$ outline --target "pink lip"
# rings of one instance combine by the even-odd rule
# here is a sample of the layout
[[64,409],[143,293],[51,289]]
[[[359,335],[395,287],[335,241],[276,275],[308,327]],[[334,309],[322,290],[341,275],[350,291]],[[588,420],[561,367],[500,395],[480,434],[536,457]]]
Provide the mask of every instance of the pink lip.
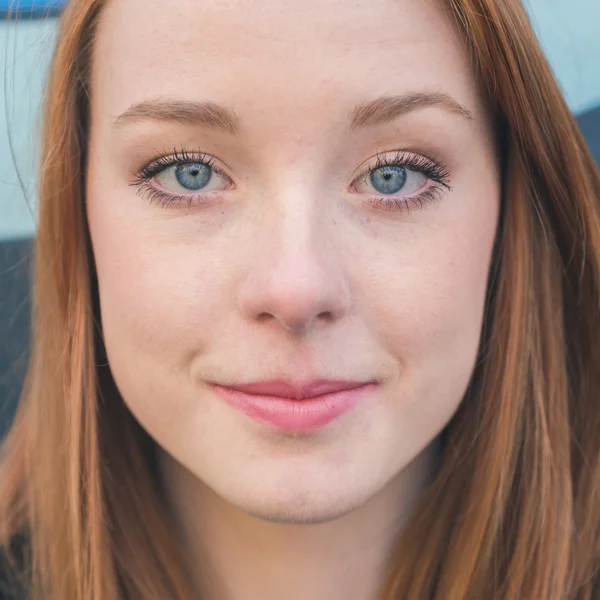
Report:
[[378,385],[373,382],[360,382],[320,380],[297,386],[284,381],[272,381],[229,387],[212,384],[212,389],[229,404],[258,421],[288,431],[304,431],[317,429],[331,422],[348,411],[370,390]]

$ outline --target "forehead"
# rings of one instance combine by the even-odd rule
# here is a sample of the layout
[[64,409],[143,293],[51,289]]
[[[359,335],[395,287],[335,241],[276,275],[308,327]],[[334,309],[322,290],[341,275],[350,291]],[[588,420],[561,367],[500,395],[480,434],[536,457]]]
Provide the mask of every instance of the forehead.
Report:
[[229,104],[241,113],[262,107],[311,107],[323,112],[332,107],[385,95],[410,91],[430,91],[448,94],[477,114],[477,93],[466,55],[441,0],[178,0],[112,0],[105,8],[98,28],[93,61],[93,103],[101,105],[103,113],[115,117],[134,104],[151,99],[170,97],[187,100],[202,99]]

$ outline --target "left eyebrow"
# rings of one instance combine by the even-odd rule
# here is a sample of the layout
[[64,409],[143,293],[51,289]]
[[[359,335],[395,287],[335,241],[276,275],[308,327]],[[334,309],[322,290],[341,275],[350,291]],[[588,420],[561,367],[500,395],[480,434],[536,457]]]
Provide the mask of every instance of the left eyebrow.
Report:
[[[202,127],[221,131],[235,136],[241,134],[241,118],[231,109],[210,101],[164,100],[148,100],[134,105],[118,116],[113,125],[118,127],[126,123],[148,120],[179,123],[184,125]],[[383,96],[356,106],[350,114],[350,130],[355,131],[362,128],[385,124],[412,111],[428,107],[439,107],[469,119],[474,119],[470,111],[447,94],[435,92],[430,93],[420,92],[413,92],[402,95]]]
[[379,125],[388,123],[397,118],[417,109],[433,106],[443,108],[453,113],[469,119],[475,118],[469,110],[447,94],[434,92],[432,93],[415,92],[402,95],[384,96],[357,106],[352,113],[350,129],[354,131],[360,128]]

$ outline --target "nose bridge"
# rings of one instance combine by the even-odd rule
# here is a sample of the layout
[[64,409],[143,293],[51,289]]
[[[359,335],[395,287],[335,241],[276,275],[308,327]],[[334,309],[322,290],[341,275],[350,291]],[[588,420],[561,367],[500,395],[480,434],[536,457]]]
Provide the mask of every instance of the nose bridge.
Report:
[[327,201],[327,195],[331,193],[322,177],[320,165],[317,165],[305,148],[307,141],[298,136],[295,143],[283,153],[272,167],[273,175],[263,191],[263,198],[258,202],[262,207],[260,227],[260,244],[262,248],[264,264],[269,264],[271,269],[282,268],[286,273],[291,267],[294,272],[305,270],[314,277],[318,273],[327,246],[333,242],[333,246],[328,253],[332,259],[335,252],[335,244],[330,235],[330,230],[333,225],[333,196]]
[[305,179],[299,177],[294,181],[288,180],[275,188],[271,194],[265,214],[265,223],[264,236],[267,246],[272,245],[278,248],[281,260],[305,261],[312,262],[319,257],[326,242],[327,221],[329,214],[319,199],[320,191]]
[[264,232],[265,248],[262,260],[267,269],[264,273],[269,279],[276,278],[298,294],[307,293],[312,289],[322,286],[327,278],[332,276],[335,270],[335,240],[328,232],[331,226],[328,222],[329,215],[315,199],[315,192],[302,187],[305,193],[289,194],[280,193],[267,222]]
[[293,184],[288,180],[279,182],[263,201],[264,209],[257,233],[255,252],[249,253],[246,274],[240,289],[240,307],[246,318],[276,321],[283,327],[291,331],[304,331],[317,320],[336,320],[348,310],[350,302],[349,288],[340,258],[333,214],[327,209],[323,198],[319,197],[319,191],[306,178],[298,177]]

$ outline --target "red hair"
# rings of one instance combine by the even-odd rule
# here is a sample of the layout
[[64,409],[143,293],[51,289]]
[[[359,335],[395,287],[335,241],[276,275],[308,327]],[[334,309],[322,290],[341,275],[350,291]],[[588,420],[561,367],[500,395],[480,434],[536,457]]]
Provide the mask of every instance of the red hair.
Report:
[[[600,594],[597,572],[600,561],[600,285],[600,175],[535,38],[519,0],[448,0],[446,5],[469,53],[476,78],[498,124],[503,158],[502,214],[490,277],[479,359],[460,409],[443,432],[443,453],[437,475],[399,541],[380,600],[439,600],[473,598],[491,600],[591,600]],[[154,445],[121,401],[107,367],[99,326],[97,289],[84,207],[89,94],[90,53],[103,0],[72,0],[62,17],[47,93],[35,265],[32,358],[17,417],[3,446],[0,476],[0,542],[8,551],[11,540],[23,539],[23,556],[13,564],[32,600],[149,600],[155,598],[189,600],[192,587],[154,471]]]

